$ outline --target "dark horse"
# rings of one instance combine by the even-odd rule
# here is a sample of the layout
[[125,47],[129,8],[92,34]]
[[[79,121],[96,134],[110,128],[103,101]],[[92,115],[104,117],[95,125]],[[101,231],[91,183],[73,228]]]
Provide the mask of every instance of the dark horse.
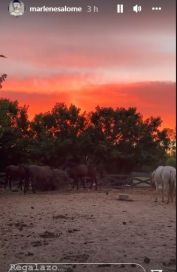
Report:
[[23,165],[9,165],[8,167],[7,165],[5,172],[6,172],[5,185],[5,189],[8,185],[11,191],[14,182],[18,182],[18,188],[23,189],[23,183],[25,182],[26,176],[26,171]]
[[73,162],[66,163],[64,169],[67,170],[68,174],[73,180],[73,190],[75,187],[75,185],[78,191],[80,181],[84,189],[86,187],[85,183],[86,179],[90,182],[90,188],[91,190],[93,186],[95,183],[95,188],[97,191],[98,185],[97,178],[97,174],[96,167],[93,167],[95,166],[79,163],[77,164]]

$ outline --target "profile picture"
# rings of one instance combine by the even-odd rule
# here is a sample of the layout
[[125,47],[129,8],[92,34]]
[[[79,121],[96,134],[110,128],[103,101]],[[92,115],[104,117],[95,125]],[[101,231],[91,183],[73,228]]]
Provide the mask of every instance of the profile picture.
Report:
[[20,0],[14,0],[10,2],[9,7],[9,11],[10,15],[15,16],[22,16],[24,13],[24,3]]

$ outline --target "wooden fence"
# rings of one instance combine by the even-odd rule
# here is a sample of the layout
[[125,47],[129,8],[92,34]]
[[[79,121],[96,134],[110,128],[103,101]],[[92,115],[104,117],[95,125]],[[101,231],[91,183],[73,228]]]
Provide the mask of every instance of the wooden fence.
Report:
[[132,172],[132,173],[128,175],[114,174],[107,175],[104,179],[105,180],[104,184],[115,188],[124,187],[128,187],[126,186],[133,187],[147,187],[151,186],[151,180],[150,173],[134,172]]
[[[110,174],[105,176],[101,181],[102,185],[109,186],[114,188],[125,187],[149,187],[151,184],[150,173],[134,172],[132,172],[132,173],[128,175],[116,174]],[[5,173],[0,173],[0,187],[3,187],[5,183]]]

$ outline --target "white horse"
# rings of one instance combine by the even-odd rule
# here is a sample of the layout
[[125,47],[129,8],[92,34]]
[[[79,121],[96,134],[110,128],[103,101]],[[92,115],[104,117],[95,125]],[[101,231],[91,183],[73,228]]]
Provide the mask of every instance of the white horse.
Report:
[[162,198],[162,202],[165,202],[165,197],[167,197],[167,203],[171,202],[170,201],[170,199],[172,203],[173,201],[176,188],[176,170],[174,167],[168,166],[159,166],[152,174],[152,182],[155,186],[156,190],[156,197],[155,201],[158,201],[158,198],[161,193]]

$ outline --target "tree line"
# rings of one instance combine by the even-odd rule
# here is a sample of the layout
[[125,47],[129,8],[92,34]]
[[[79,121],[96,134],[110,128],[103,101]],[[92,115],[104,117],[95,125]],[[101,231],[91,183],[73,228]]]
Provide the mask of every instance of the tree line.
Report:
[[157,165],[165,163],[167,159],[169,148],[171,148],[172,142],[169,136],[167,129],[161,129],[161,125],[162,121],[160,117],[150,117],[144,120],[141,114],[133,106],[127,109],[119,107],[115,109],[111,107],[101,107],[97,106],[94,111],[88,113],[82,112],[80,108],[72,104],[68,106],[63,103],[58,103],[48,112],[36,114],[31,121],[28,117],[28,107],[19,105],[18,101],[12,101],[8,99],[0,98],[0,170],[3,171],[6,166],[10,164],[33,163],[55,167],[59,167],[69,160],[73,160],[76,162],[83,162],[84,158],[88,157],[93,162],[98,165],[102,165],[107,171],[122,173],[134,170],[149,169],[154,169]]

